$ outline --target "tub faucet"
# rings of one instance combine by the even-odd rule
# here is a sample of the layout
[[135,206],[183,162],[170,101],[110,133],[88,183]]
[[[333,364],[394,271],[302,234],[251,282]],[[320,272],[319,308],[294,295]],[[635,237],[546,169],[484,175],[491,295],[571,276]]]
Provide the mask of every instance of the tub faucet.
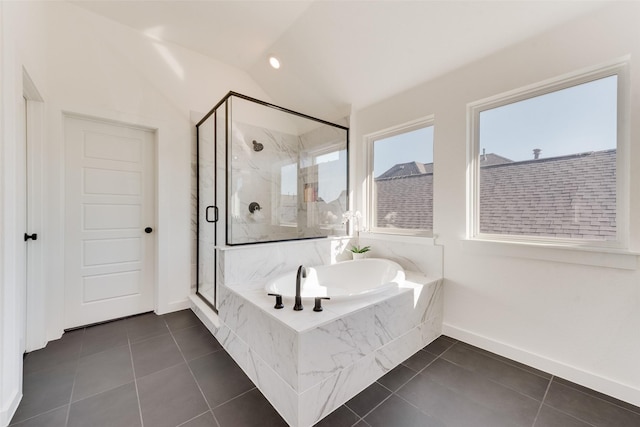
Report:
[[297,311],[303,310],[301,299],[301,279],[307,277],[306,268],[302,265],[300,265],[297,272],[296,279],[296,290],[295,303],[293,309]]

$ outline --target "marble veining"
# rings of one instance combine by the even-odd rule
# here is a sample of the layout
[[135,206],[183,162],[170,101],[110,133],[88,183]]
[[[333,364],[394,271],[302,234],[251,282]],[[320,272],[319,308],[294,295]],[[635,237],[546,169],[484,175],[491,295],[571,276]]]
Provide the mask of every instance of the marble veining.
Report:
[[[380,377],[440,335],[442,319],[442,304],[441,279],[415,272],[407,274],[410,279],[397,288],[361,300],[329,302],[322,313],[312,312],[312,300],[304,300],[305,310],[296,313],[292,309],[293,301],[285,298],[285,309],[279,310],[273,309],[274,299],[266,295],[263,289],[266,279],[242,282],[241,278],[257,279],[255,273],[234,270],[234,285],[221,287],[219,313],[222,327],[215,333],[221,343],[290,425],[301,427],[311,426]],[[269,275],[281,274],[286,262],[279,262],[278,255],[288,250],[274,250],[275,258],[268,266],[255,266],[255,270],[265,272]],[[310,241],[294,249],[294,253],[305,253],[313,258],[321,253]],[[235,256],[246,255],[252,260],[251,250],[231,251],[223,251],[237,263]],[[329,245],[327,253],[332,253],[336,245]],[[233,265],[226,260],[227,269],[234,269]]]
[[[323,125],[317,129],[298,135],[234,120],[231,132],[231,151],[228,158],[230,172],[227,192],[230,205],[227,222],[230,244],[280,240],[343,234],[344,228],[339,221],[346,207],[346,191],[334,196],[336,200],[317,200],[318,185],[330,186],[340,182],[335,171],[319,175],[320,166],[315,163],[315,158],[326,153],[328,147],[340,153],[345,150],[345,130]],[[262,209],[252,213],[247,209],[251,202],[258,202]],[[259,151],[253,150],[254,140],[264,147]],[[309,185],[315,190],[308,194],[302,194]],[[293,167],[295,171],[295,177],[291,177],[288,170]],[[346,176],[343,183],[346,189]],[[308,200],[309,195],[314,200]]]

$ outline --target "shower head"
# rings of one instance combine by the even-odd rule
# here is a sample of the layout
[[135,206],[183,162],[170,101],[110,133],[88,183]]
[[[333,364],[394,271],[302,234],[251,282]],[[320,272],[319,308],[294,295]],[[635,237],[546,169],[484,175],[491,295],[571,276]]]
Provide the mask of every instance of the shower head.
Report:
[[257,152],[259,152],[263,150],[264,146],[262,143],[259,143],[255,140],[252,141],[253,145],[253,150]]
[[256,202],[251,202],[248,207],[250,213],[253,214],[261,210],[261,206]]

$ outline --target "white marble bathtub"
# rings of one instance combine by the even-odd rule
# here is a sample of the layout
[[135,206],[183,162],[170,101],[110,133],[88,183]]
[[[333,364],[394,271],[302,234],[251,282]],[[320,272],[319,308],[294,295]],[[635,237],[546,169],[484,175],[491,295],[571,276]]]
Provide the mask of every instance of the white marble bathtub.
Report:
[[[440,277],[429,277],[417,272],[406,271],[404,280],[391,287],[376,293],[358,297],[334,298],[323,303],[324,311],[313,312],[313,300],[303,300],[304,311],[293,311],[293,298],[285,299],[285,309],[274,309],[274,297],[267,296],[264,281],[234,286],[219,286],[219,326],[214,334],[225,348],[287,422],[291,427],[310,427],[440,335],[442,322],[442,281]],[[346,262],[337,264],[351,265]]]
[[[364,259],[360,260],[346,261],[330,265],[306,267],[306,277],[301,282],[301,298],[328,297],[333,299],[363,297],[396,288],[405,281],[405,274],[403,268],[398,264],[392,261],[384,259]],[[294,298],[296,293],[296,271],[291,271],[267,283],[265,287],[267,293],[279,294],[286,298]]]

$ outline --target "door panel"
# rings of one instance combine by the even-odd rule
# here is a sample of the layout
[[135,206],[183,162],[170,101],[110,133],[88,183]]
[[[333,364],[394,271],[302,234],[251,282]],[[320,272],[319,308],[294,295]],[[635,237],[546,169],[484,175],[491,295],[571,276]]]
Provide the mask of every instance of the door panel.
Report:
[[154,155],[153,134],[146,130],[90,119],[67,116],[65,120],[65,306],[65,328],[74,327],[152,310],[153,306],[155,235],[144,233],[145,226],[155,227],[154,173],[153,164]]
[[83,249],[83,267],[88,267],[113,264],[137,262],[141,262],[141,245],[140,238],[129,238],[125,239],[111,239],[89,240],[84,240]]
[[139,205],[115,204],[92,204],[88,203],[83,205],[83,220],[85,230],[100,230],[140,228],[142,225],[140,221],[141,215],[141,208]]
[[142,183],[141,185],[142,178],[141,173],[118,170],[110,170],[91,168],[84,168],[83,173],[84,195],[108,195],[131,196],[139,196],[141,191]]
[[140,294],[140,271],[129,271],[110,274],[96,275],[84,278],[83,289],[83,301],[86,303],[117,298],[124,296],[130,296]]

